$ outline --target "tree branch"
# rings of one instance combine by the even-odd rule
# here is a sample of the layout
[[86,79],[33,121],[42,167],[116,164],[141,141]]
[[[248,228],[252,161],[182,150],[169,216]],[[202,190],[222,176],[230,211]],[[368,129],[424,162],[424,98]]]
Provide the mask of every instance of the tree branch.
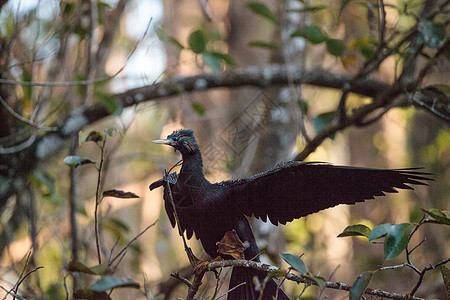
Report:
[[[148,99],[155,100],[189,92],[200,91],[214,88],[252,86],[263,88],[270,86],[294,84],[307,84],[324,87],[339,89],[343,88],[344,84],[352,79],[350,75],[333,73],[323,69],[313,68],[305,70],[302,68],[294,65],[274,64],[258,67],[254,66],[229,70],[219,74],[213,73],[204,73],[197,75],[186,77],[178,77],[155,84],[132,89],[125,92],[114,95],[116,102],[128,106],[134,104],[140,103]],[[381,91],[390,85],[377,80],[369,79],[362,79],[351,86],[349,92],[355,93],[370,97],[375,97]]]
[[[260,262],[244,260],[221,260],[223,261],[218,261],[208,264],[206,270],[211,271],[220,268],[238,266],[251,268],[268,272],[279,271],[283,269],[262,263]],[[416,297],[408,295],[398,294],[376,289],[367,288],[364,293],[364,294],[393,299],[423,300],[423,298]],[[317,285],[317,283],[306,277],[301,275],[302,274],[297,275],[287,271],[285,278],[291,281],[313,285]],[[333,289],[349,291],[353,287],[344,283],[327,281],[325,286],[328,288]],[[199,275],[196,275],[196,279],[200,281],[203,276],[203,274]]]

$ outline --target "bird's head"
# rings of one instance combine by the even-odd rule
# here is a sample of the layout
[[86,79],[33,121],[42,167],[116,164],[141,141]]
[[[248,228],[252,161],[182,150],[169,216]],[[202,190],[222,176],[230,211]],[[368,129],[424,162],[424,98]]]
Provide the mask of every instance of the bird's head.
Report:
[[197,142],[195,138],[192,130],[183,129],[181,130],[175,131],[171,134],[167,136],[167,139],[155,140],[151,141],[154,143],[161,144],[165,144],[173,147],[174,149],[179,151],[183,155],[185,155],[197,152],[199,149]]

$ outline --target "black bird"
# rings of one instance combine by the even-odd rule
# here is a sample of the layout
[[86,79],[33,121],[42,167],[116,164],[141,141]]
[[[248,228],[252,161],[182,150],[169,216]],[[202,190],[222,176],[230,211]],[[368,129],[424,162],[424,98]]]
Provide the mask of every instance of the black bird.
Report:
[[[170,187],[181,229],[189,239],[195,234],[200,241],[207,254],[213,258],[219,255],[216,243],[222,239],[226,232],[234,230],[241,241],[247,241],[250,246],[244,251],[245,259],[252,259],[258,256],[259,251],[253,233],[246,217],[254,216],[265,221],[269,220],[276,226],[340,204],[353,204],[379,196],[385,196],[384,192],[396,193],[396,189],[413,189],[406,184],[426,185],[423,181],[432,180],[423,176],[431,174],[414,171],[417,169],[404,169],[390,170],[337,166],[321,163],[291,161],[278,164],[275,168],[243,179],[211,183],[205,178],[200,150],[192,130],[183,129],[172,133],[166,139],[152,141],[156,143],[169,145],[182,154],[182,166],[179,174],[172,173]],[[230,281],[230,289],[243,282],[247,283],[229,292],[228,299],[259,299],[252,278],[257,275],[261,283],[268,273],[241,267],[234,267]],[[173,228],[177,224],[165,181],[161,179],[150,185],[150,190],[164,185],[165,208]],[[272,299],[277,287],[275,282],[271,281],[265,287],[263,299]],[[280,289],[277,299],[289,299]]]

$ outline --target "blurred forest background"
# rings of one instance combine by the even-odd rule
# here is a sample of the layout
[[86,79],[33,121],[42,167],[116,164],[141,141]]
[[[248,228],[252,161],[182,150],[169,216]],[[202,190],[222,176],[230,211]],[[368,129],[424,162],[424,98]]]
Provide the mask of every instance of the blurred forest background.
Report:
[[[383,223],[419,222],[424,214],[420,208],[448,210],[450,193],[450,49],[449,45],[450,1],[438,0],[303,1],[143,0],[78,0],[4,0],[0,2],[0,297],[11,300],[15,294],[27,299],[63,299],[109,275],[127,279],[109,295],[114,299],[171,299],[187,296],[187,287],[169,275],[175,271],[188,278],[192,272],[176,228],[172,229],[163,208],[161,191],[148,192],[148,186],[179,160],[179,154],[150,142],[180,128],[194,129],[203,153],[207,178],[212,181],[243,177],[271,168],[278,162],[295,159],[380,168],[422,167],[435,175],[430,185],[353,206],[339,206],[278,227],[252,219],[264,262],[287,268],[278,254],[284,252],[300,255],[310,271],[328,280],[352,284],[360,273],[405,262],[405,254],[385,263],[381,244],[371,244],[364,238],[336,238],[348,224],[363,224],[371,228]],[[413,262],[420,269],[450,257],[448,225],[424,223],[410,241]],[[400,294],[409,294],[420,278],[410,267],[376,272],[369,286]],[[441,272],[430,269],[415,295],[444,299],[446,294]],[[347,299],[348,292],[309,286],[301,299]],[[210,272],[198,295],[204,299],[213,295],[216,279]],[[286,281],[284,291],[296,298],[304,286]],[[206,256],[195,238],[188,243],[199,257]],[[140,197],[111,192],[112,197],[101,196],[106,190],[124,190]],[[86,297],[105,297],[105,293],[85,288]],[[96,248],[96,227],[100,238],[99,257]],[[156,221],[137,240],[132,240]],[[219,294],[226,292],[226,283]]]

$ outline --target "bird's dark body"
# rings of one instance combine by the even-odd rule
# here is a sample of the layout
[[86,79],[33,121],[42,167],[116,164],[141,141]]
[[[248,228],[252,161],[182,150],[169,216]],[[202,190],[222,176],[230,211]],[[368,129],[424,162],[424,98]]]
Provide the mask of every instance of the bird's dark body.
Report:
[[[198,172],[194,170],[185,170],[189,164],[184,164],[178,176],[175,184],[171,184],[171,191],[175,204],[181,228],[185,231],[189,240],[194,234],[200,241],[206,253],[213,258],[219,256],[216,243],[222,239],[227,231],[235,230],[240,239],[256,246],[256,242],[248,222],[244,215],[240,214],[235,202],[231,200],[226,207],[222,207],[223,201],[220,199],[230,199],[234,197],[226,186],[219,184],[212,184],[205,178],[202,172]],[[172,227],[176,225],[170,198],[168,194],[168,189],[164,189],[165,208],[171,221]],[[244,253],[247,260],[255,257],[258,253],[257,247],[251,247]],[[189,158],[198,160],[198,158]]]
[[[213,258],[219,255],[216,244],[222,239],[227,231],[235,230],[240,240],[249,242],[250,246],[244,253],[246,259],[254,259],[258,252],[258,248],[247,218],[253,215],[265,221],[269,219],[275,225],[282,224],[318,211],[341,204],[353,204],[382,195],[386,192],[397,192],[394,188],[413,189],[408,184],[425,185],[422,181],[429,180],[428,173],[422,173],[412,169],[386,170],[337,166],[321,163],[288,162],[280,164],[268,171],[235,181],[230,180],[212,184],[204,177],[201,154],[199,148],[191,130],[179,130],[168,136],[167,140],[154,141],[169,144],[182,154],[183,164],[179,173],[170,185],[172,194],[181,228],[190,240],[194,233],[201,242],[207,254]],[[257,299],[258,295],[252,282],[252,277],[256,275],[262,281],[267,273],[246,268],[235,268],[230,279],[230,289],[245,280],[246,285],[235,289],[228,295],[228,299]],[[165,208],[172,225],[176,224],[173,208],[165,181],[159,180],[150,186],[150,190],[164,185]],[[264,291],[264,299],[271,299],[276,290],[276,284],[270,280]],[[278,299],[289,299],[283,292],[279,290]]]

